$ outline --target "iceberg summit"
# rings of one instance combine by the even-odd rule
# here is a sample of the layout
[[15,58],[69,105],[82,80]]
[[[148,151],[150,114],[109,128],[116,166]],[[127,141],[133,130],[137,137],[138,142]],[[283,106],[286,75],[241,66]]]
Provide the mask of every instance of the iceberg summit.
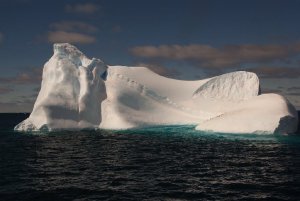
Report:
[[186,81],[167,78],[159,75],[144,67],[110,66],[95,58],[89,59],[75,47],[66,43],[54,44],[54,54],[44,66],[42,84],[32,112],[29,118],[18,124],[14,129],[20,131],[40,131],[92,129],[98,128],[107,129],[124,129],[157,125],[184,125],[188,124],[195,125],[197,130],[230,133],[259,133],[270,134],[274,133],[287,134],[296,132],[298,123],[298,115],[296,110],[286,98],[277,94],[260,94],[259,80],[256,74],[249,72],[241,71],[229,73],[207,79],[195,81]]

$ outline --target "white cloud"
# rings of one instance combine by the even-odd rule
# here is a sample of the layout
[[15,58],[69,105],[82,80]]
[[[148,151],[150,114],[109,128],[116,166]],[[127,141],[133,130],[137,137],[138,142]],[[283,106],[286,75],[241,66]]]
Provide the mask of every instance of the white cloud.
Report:
[[79,32],[77,31],[88,33],[93,33],[98,31],[98,28],[92,25],[79,21],[62,21],[58,22],[50,24],[50,28],[55,30],[71,32]]
[[89,3],[85,3],[87,4],[76,4],[72,5],[70,4],[66,5],[65,9],[67,12],[74,13],[75,13],[92,14],[96,12],[98,9],[99,11],[99,6],[95,4]]
[[92,36],[84,34],[72,32],[60,31],[50,31],[47,36],[48,42],[55,43],[60,43],[64,42],[76,44],[87,44],[94,43],[96,40],[96,38]]

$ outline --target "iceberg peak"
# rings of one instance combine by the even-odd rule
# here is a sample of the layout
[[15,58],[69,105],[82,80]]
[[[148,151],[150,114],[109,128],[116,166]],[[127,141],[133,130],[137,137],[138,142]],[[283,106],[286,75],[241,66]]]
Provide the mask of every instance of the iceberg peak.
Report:
[[53,57],[57,60],[67,59],[78,67],[82,66],[83,67],[90,68],[96,66],[101,66],[102,68],[106,68],[106,65],[99,59],[94,58],[90,59],[84,54],[76,47],[68,43],[55,43],[53,46],[53,50],[54,54]]
[[54,54],[61,54],[68,55],[79,56],[83,56],[84,54],[76,47],[68,43],[55,43],[53,46]]

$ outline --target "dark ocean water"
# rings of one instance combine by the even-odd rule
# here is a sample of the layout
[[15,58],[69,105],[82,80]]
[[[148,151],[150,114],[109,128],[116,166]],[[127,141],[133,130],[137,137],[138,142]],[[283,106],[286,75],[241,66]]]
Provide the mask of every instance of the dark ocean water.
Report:
[[41,133],[20,133],[12,131],[13,126],[27,116],[23,114],[0,114],[0,200],[54,200],[157,200],[284,200],[300,200],[300,137],[294,136],[283,136],[216,134],[195,131],[192,126],[176,126],[156,127],[124,131],[88,131]]

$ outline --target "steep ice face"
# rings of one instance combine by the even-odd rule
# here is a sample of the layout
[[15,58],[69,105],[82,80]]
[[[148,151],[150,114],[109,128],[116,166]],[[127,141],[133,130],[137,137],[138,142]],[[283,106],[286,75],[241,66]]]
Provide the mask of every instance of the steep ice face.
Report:
[[69,44],[54,44],[54,54],[44,66],[42,86],[30,117],[15,127],[16,130],[44,130],[67,129],[97,128],[110,129],[124,129],[152,125],[168,125],[189,124],[198,125],[195,129],[234,133],[291,133],[296,131],[298,117],[295,109],[284,97],[274,94],[259,94],[259,81],[256,74],[242,71],[230,73],[203,80],[191,81],[175,80],[161,76],[144,67],[107,66],[99,59],[89,59],[75,47]]
[[35,130],[46,129],[50,130],[57,129],[72,129],[98,127],[101,121],[101,103],[106,97],[104,82],[100,76],[105,73],[107,67],[100,59],[89,59],[75,47],[69,44],[54,44],[54,54],[45,65],[43,71],[43,78],[41,88],[32,112],[30,116],[27,120],[16,126],[16,130]]

